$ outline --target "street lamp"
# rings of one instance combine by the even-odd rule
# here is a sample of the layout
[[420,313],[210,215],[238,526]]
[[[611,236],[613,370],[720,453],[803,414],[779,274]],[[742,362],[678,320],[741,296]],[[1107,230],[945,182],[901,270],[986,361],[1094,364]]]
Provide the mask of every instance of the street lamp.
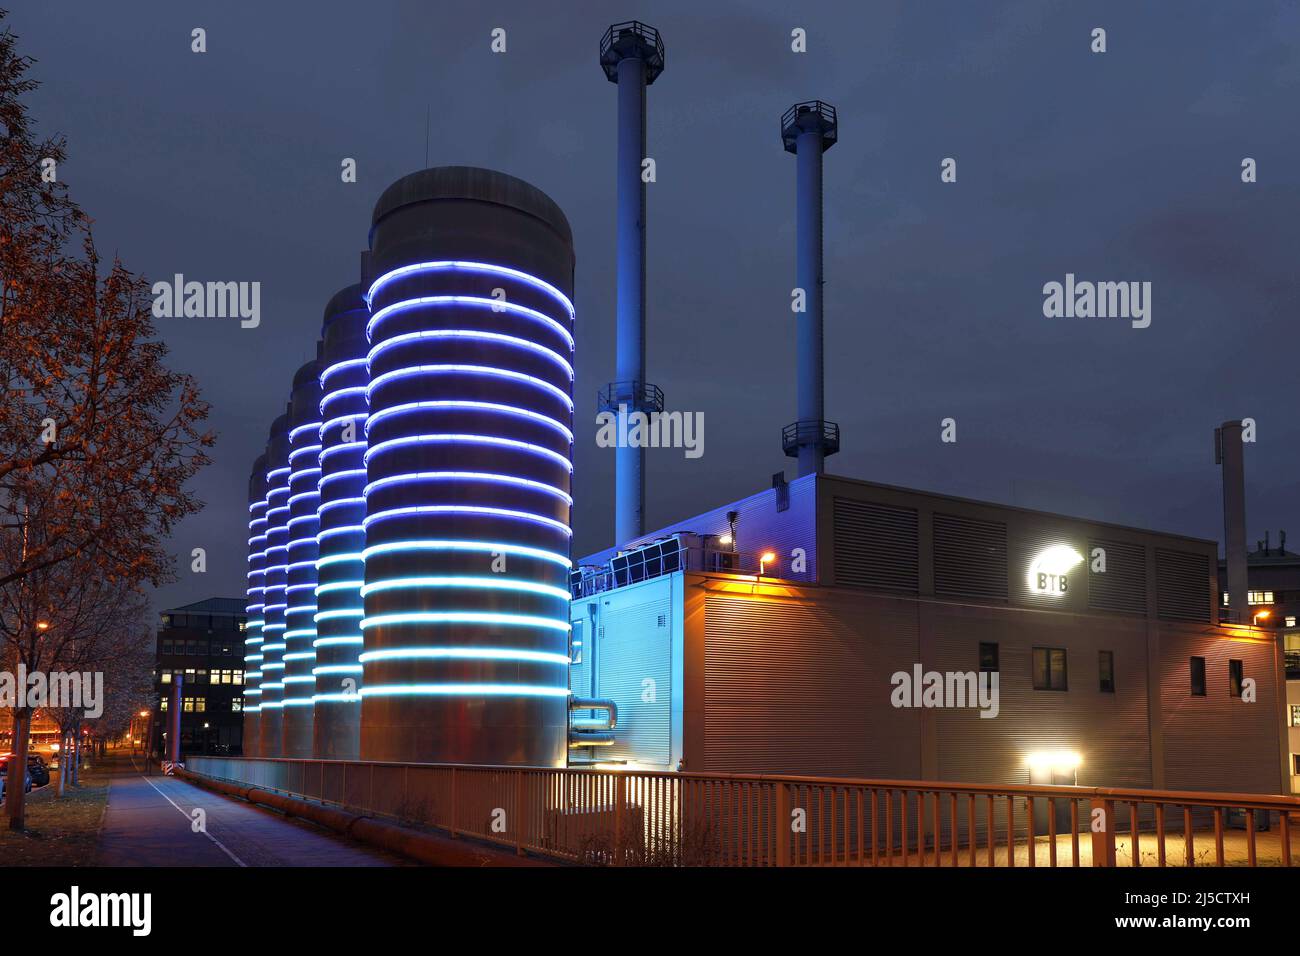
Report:
[[1267,620],[1271,615],[1271,611],[1266,609],[1255,613],[1253,620],[1254,625],[1257,626],[1261,620]]
[[766,564],[776,562],[776,557],[775,553],[771,551],[767,551],[760,555],[760,567],[759,576],[761,577],[765,572]]

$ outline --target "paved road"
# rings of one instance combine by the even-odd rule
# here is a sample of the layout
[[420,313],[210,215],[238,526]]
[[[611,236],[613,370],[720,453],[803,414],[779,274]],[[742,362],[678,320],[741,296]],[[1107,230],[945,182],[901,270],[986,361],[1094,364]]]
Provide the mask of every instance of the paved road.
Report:
[[[110,784],[107,810],[100,836],[98,866],[387,866],[404,864],[400,858],[362,847],[316,827],[195,786],[175,778],[155,775],[143,776],[127,759],[121,758]],[[206,818],[205,832],[194,831],[192,813],[201,808]]]

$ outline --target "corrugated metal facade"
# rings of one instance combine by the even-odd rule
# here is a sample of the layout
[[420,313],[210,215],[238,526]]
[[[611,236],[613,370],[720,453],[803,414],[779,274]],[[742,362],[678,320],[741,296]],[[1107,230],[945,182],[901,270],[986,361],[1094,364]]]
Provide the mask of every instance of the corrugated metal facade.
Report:
[[780,772],[822,775],[917,777],[920,770],[920,718],[915,711],[896,711],[889,703],[890,675],[900,662],[917,659],[917,616],[914,601],[818,593],[815,600],[788,600],[775,595],[711,592],[709,580],[688,574],[688,586],[704,591],[704,770],[722,772]]
[[[1159,660],[1166,788],[1254,792],[1281,792],[1277,686],[1274,675],[1276,647],[1272,642],[1225,638],[1221,629],[1161,624]],[[1252,704],[1232,695],[1229,686],[1229,659],[1242,660],[1245,677],[1256,680],[1257,698]],[[1205,658],[1206,696],[1193,696],[1190,691],[1190,657]]]
[[[938,605],[932,615],[934,653],[925,666],[938,671],[968,671],[977,669],[979,642],[998,644],[1000,698],[997,718],[981,718],[976,710],[935,709],[938,778],[972,782],[1029,783],[1026,756],[1036,751],[1076,751],[1084,758],[1077,777],[1081,785],[1150,787],[1152,783],[1146,676],[1145,621],[1005,609]],[[1034,690],[1032,675],[1032,650],[1036,645],[1065,649],[1069,685],[1066,691]],[[1105,693],[1099,690],[1099,650],[1114,652],[1115,693]]]

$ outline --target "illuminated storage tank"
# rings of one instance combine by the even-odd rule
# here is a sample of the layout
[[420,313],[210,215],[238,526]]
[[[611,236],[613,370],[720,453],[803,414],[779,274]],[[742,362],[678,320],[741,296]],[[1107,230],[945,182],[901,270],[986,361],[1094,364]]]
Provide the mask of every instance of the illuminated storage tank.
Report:
[[364,459],[367,410],[366,327],[369,316],[360,285],[352,285],[333,295],[325,310],[322,336],[320,425],[321,461],[316,602],[316,636],[314,756],[323,759],[357,759],[359,752],[360,711],[362,595],[366,472]]
[[573,367],[573,246],[568,222],[554,201],[524,181],[482,168],[448,167],[420,171],[390,185],[376,204],[371,228],[367,475],[361,759],[559,766],[566,760]]
[[313,756],[314,677],[316,626],[317,544],[320,465],[320,367],[315,359],[301,366],[294,375],[289,414],[289,494],[288,498],[284,649],[283,654],[283,727],[282,756],[296,759]]
[[267,476],[267,548],[265,556],[262,661],[259,731],[259,756],[273,758],[282,756],[282,729],[285,613],[286,607],[286,574],[288,561],[289,473],[288,455],[289,451],[288,413],[278,417],[271,426],[266,454]]
[[254,463],[248,486],[248,504],[249,522],[246,622],[244,636],[244,717],[242,738],[244,756],[256,756],[259,739],[259,704],[263,637],[262,632],[264,599],[265,555],[267,537],[266,498],[266,457],[263,453]]

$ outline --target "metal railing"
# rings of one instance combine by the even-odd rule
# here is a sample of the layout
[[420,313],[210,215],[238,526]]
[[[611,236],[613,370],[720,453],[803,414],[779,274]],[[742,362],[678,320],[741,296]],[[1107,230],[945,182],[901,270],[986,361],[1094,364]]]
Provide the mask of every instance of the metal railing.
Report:
[[716,536],[695,534],[690,532],[675,532],[669,536],[620,553],[601,565],[581,565],[570,571],[570,591],[575,601],[622,586],[682,571],[752,575],[763,569],[762,552],[711,546]]
[[1016,786],[761,775],[714,775],[633,770],[542,769],[248,758],[190,757],[186,768],[202,775],[273,790],[367,814],[474,838],[567,862],[592,865],[743,866],[1157,866],[1292,865],[1300,846],[1292,846],[1293,824],[1300,821],[1300,798],[1267,795],[1052,786]]

